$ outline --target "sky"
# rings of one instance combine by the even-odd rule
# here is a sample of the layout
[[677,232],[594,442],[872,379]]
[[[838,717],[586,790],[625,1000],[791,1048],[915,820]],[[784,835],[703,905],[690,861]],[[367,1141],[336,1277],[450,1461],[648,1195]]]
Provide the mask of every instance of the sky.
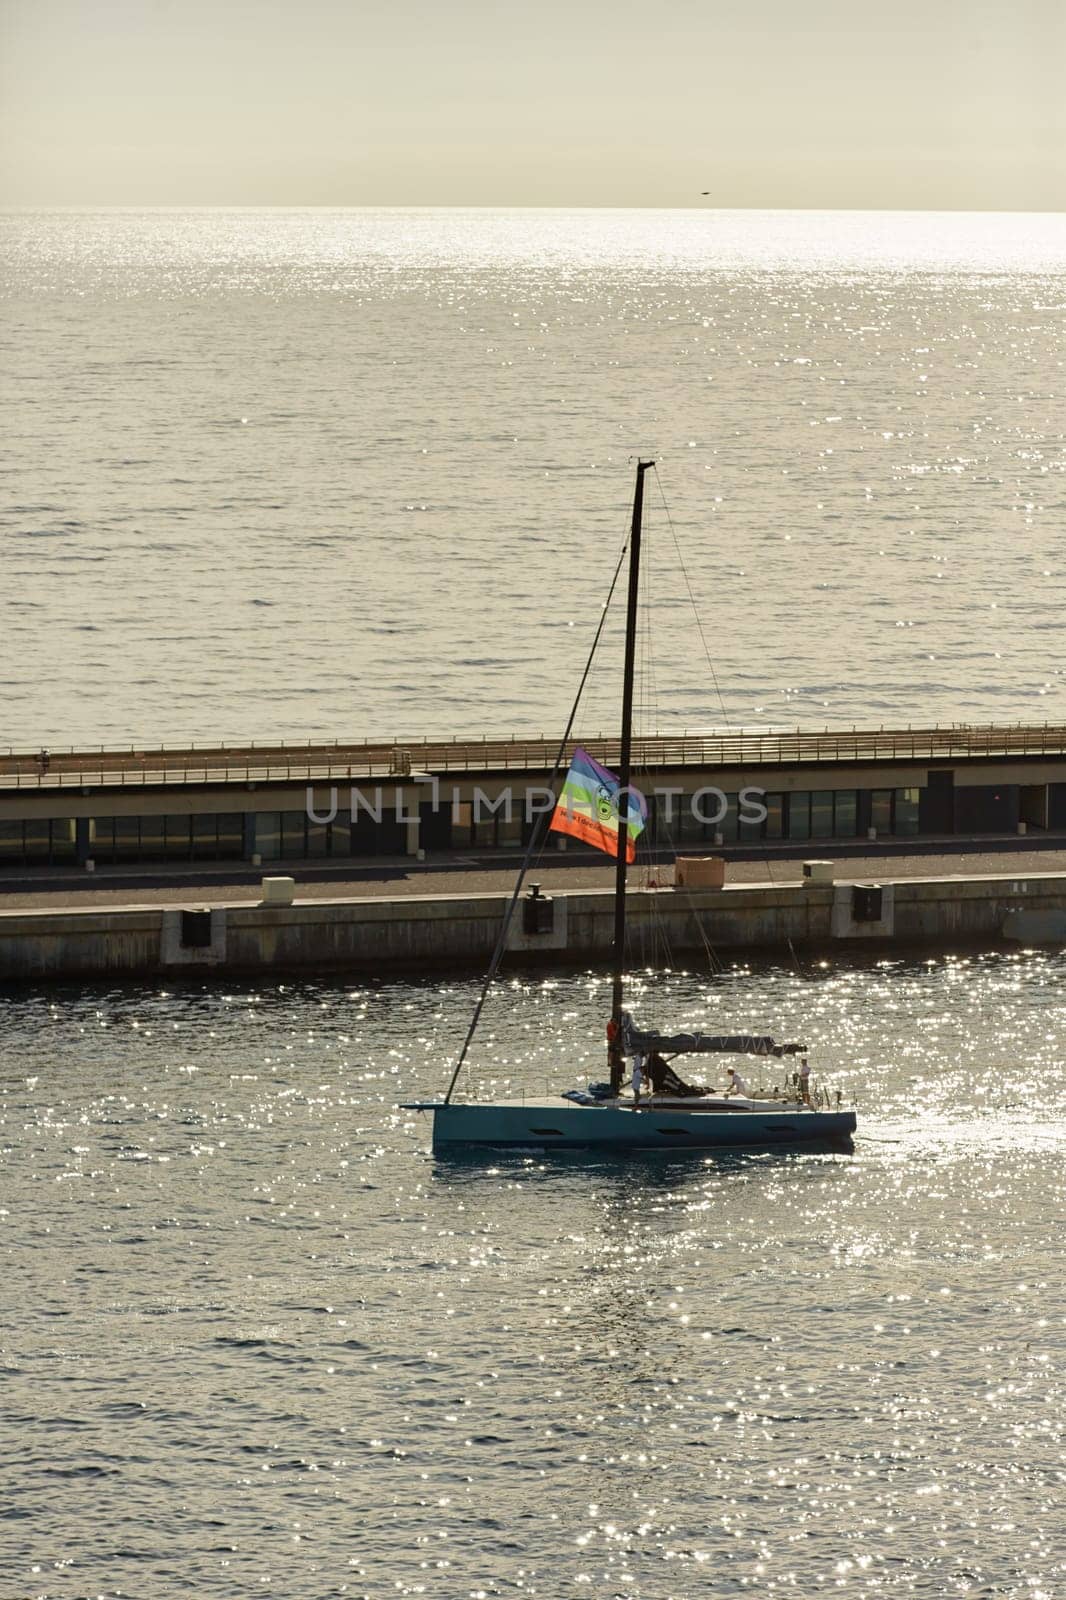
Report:
[[0,205],[561,205],[1066,210],[1066,4],[1059,0],[671,0],[648,6],[625,0],[233,0],[0,0]]

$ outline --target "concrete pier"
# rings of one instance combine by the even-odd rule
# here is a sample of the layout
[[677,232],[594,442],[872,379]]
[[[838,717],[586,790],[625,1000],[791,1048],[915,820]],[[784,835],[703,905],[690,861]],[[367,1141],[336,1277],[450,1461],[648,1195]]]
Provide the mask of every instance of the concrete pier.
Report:
[[[140,978],[230,972],[341,971],[364,974],[486,967],[498,937],[508,893],[496,892],[296,899],[292,905],[214,900],[209,906],[137,905],[0,912],[0,980],[31,981],[123,976]],[[741,883],[716,890],[634,889],[629,897],[629,923],[635,960],[661,960],[716,952],[949,946],[1014,939],[1025,943],[1066,942],[1066,871],[1020,877],[1000,874],[900,879],[882,885],[807,881],[778,884]],[[519,906],[509,939],[509,959],[516,964],[597,962],[609,956],[613,926],[611,891],[585,888],[552,893],[536,919],[527,919]]]

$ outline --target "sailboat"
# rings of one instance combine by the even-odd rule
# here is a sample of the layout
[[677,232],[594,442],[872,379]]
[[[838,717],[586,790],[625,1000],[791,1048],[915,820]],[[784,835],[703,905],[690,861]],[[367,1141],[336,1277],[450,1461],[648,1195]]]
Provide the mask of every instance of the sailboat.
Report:
[[[638,459],[628,547],[628,579],[619,772],[616,776],[600,769],[609,786],[610,804],[597,820],[591,809],[584,826],[600,827],[604,815],[613,816],[615,871],[612,993],[611,1015],[606,1027],[609,1082],[561,1092],[559,1101],[464,1101],[454,1097],[460,1071],[503,950],[525,872],[524,866],[510,901],[496,953],[445,1096],[441,1100],[409,1102],[402,1108],[433,1113],[432,1144],[435,1153],[504,1149],[619,1151],[745,1149],[762,1151],[786,1147],[848,1148],[857,1125],[854,1110],[843,1107],[839,1093],[834,1106],[813,1103],[806,1084],[806,1046],[761,1035],[690,1032],[667,1034],[637,1027],[625,1004],[626,880],[633,853],[632,835],[642,824],[638,798],[631,791],[631,754],[644,480],[654,460]],[[754,1098],[747,1092],[706,1090],[686,1084],[672,1064],[680,1056],[719,1056],[724,1054],[770,1058],[801,1055],[805,1072],[794,1074],[794,1089],[770,1098]],[[579,824],[563,831],[582,832],[582,813],[570,811]],[[624,1083],[627,1060],[634,1064],[629,1088]]]

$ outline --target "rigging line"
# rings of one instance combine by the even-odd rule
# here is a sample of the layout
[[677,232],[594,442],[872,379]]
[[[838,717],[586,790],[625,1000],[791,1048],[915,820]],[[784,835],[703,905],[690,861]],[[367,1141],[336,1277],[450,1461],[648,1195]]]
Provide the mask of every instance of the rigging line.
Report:
[[[657,464],[652,468],[660,495],[695,618],[697,627],[725,724],[731,726],[715,669],[704,634],[701,620],[674,524],[665,495]],[[797,975],[802,977],[802,966],[794,947],[791,937],[788,937],[788,944],[794,968]],[[776,887],[772,861],[768,855],[763,856],[769,886]]]
[[699,612],[675,527],[669,508],[657,466],[652,467],[679,563],[685,582],[700,638],[724,722],[727,727],[731,726],[712,657],[707,644]]
[[[657,464],[653,470],[677,556],[678,561],[685,582],[701,642],[724,721],[728,728],[731,724],[704,632],[700,615],[676,530],[665,494]],[[769,885],[776,888],[773,866],[769,856],[764,855],[763,860]],[[790,936],[788,942],[792,962],[797,975],[802,976],[802,968]],[[693,917],[701,933],[708,957],[713,955],[693,907]]]
[[[502,960],[508,935],[524,882],[535,854],[540,851],[550,823],[551,812],[542,812],[530,838],[509,903],[506,909],[494,952],[444,1099],[444,1105],[449,1103],[475,1033],[489,992]],[[622,546],[585,666],[556,755],[549,783],[553,789],[561,769],[579,706],[610,609],[614,593],[629,547],[628,532]]]
[[[658,685],[655,672],[654,632],[651,628],[651,607],[649,596],[645,601],[645,628],[642,633],[642,659],[648,679],[648,690],[642,700],[655,707],[655,716],[659,715]],[[642,950],[650,946],[653,963],[661,943],[667,966],[674,966],[674,951],[666,919],[659,909],[657,900],[651,903],[651,935],[642,940]],[[719,976],[726,970],[706,935],[689,890],[682,890],[682,902],[691,918],[706,958],[707,968],[713,976]],[[679,838],[675,837],[670,818],[659,818],[656,807],[655,827],[664,833],[664,841],[677,858],[680,848]],[[649,861],[645,870],[645,887],[652,873],[662,869]],[[653,774],[646,760],[636,769],[650,779]],[[677,533],[673,544],[677,548]],[[661,722],[656,722],[656,728],[661,728]],[[669,507],[665,509],[669,521]]]

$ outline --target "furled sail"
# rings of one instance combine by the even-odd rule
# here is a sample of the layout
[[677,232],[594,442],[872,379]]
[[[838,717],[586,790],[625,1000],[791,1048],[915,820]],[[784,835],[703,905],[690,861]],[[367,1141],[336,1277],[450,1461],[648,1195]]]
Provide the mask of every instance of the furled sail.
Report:
[[622,1012],[622,1048],[625,1055],[660,1053],[730,1053],[780,1057],[805,1053],[808,1046],[798,1043],[777,1043],[772,1037],[747,1034],[735,1035],[712,1035],[699,1032],[666,1035],[653,1030],[638,1030],[629,1012]]

